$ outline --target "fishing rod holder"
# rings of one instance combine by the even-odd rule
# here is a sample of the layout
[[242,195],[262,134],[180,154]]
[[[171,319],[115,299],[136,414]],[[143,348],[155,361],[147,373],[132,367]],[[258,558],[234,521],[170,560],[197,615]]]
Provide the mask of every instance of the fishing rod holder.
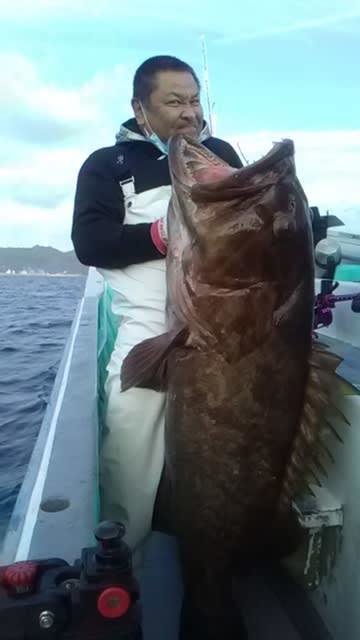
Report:
[[109,522],[101,522],[95,530],[96,546],[82,549],[80,558],[71,565],[59,558],[18,562],[5,567],[0,567],[0,636],[2,640],[88,640],[91,636],[91,640],[142,640],[141,618],[139,598],[139,587],[133,575],[131,552],[123,540],[125,529],[121,523]]
[[355,313],[360,313],[360,293],[354,293],[343,295],[335,295],[334,291],[338,288],[339,284],[335,279],[336,268],[341,261],[341,249],[339,244],[333,240],[326,238],[317,243],[315,254],[316,264],[322,271],[321,278],[320,293],[315,296],[314,313],[314,330],[327,327],[331,325],[333,321],[333,310],[339,302],[351,302],[351,310]]
[[333,293],[340,283],[336,282],[322,281],[321,285],[324,285],[323,291],[316,295],[314,309],[314,329],[322,328],[330,326],[333,320],[333,313],[332,311],[339,302],[351,302],[351,310],[355,313],[360,313],[360,294],[358,293],[343,295],[334,295]]

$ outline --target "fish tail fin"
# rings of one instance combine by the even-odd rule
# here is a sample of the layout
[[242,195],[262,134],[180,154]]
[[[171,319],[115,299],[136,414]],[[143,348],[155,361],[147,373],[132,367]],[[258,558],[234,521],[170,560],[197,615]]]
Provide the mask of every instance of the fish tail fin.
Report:
[[[333,396],[340,388],[342,380],[335,372],[342,359],[328,350],[322,343],[313,343],[307,385],[305,391],[303,411],[298,430],[293,441],[291,450],[284,474],[278,505],[280,515],[287,513],[291,509],[294,498],[309,491],[309,484],[321,486],[319,476],[327,474],[327,465],[332,462],[332,456],[324,441],[325,432],[323,428],[325,418],[325,414],[329,407],[333,407],[338,415],[347,422],[346,418],[333,402]],[[341,441],[340,437],[335,428],[331,426],[336,437]]]

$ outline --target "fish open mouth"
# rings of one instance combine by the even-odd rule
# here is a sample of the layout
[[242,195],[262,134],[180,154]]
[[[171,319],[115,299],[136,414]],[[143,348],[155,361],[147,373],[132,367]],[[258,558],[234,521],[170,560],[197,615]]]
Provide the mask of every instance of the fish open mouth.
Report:
[[171,138],[169,145],[169,163],[172,176],[183,192],[189,195],[194,202],[199,203],[232,200],[240,198],[251,197],[262,189],[268,188],[278,182],[280,173],[283,178],[294,175],[294,144],[292,140],[286,139],[274,144],[272,149],[265,155],[258,160],[242,168],[233,168],[196,140],[184,135],[178,134]]
[[237,171],[214,154],[194,139],[186,135],[177,135],[172,139],[171,146],[174,152],[173,157],[181,158],[183,167],[187,177],[191,183],[197,183],[201,184],[217,182],[221,181],[227,178]]

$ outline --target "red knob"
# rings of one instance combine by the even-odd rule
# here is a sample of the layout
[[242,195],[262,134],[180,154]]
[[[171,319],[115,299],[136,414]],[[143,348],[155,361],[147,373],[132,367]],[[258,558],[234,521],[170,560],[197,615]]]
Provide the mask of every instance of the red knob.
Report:
[[4,586],[13,588],[17,591],[26,591],[31,589],[34,585],[36,578],[38,569],[37,564],[31,561],[24,561],[15,563],[7,567],[2,577],[2,581]]
[[106,618],[118,618],[124,615],[128,610],[130,608],[131,600],[129,593],[124,589],[120,587],[110,587],[103,591],[98,598],[97,605],[98,610],[101,615]]

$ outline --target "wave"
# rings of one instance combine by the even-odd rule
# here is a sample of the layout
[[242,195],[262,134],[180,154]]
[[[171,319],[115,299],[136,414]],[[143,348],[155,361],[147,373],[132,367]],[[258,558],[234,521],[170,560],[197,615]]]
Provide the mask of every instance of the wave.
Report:
[[12,278],[5,279],[0,290],[0,382],[0,541],[4,532],[24,476],[51,394],[55,378],[79,299],[82,295],[85,281],[66,279],[66,285],[56,278],[41,279],[26,277],[26,284],[22,279]]

